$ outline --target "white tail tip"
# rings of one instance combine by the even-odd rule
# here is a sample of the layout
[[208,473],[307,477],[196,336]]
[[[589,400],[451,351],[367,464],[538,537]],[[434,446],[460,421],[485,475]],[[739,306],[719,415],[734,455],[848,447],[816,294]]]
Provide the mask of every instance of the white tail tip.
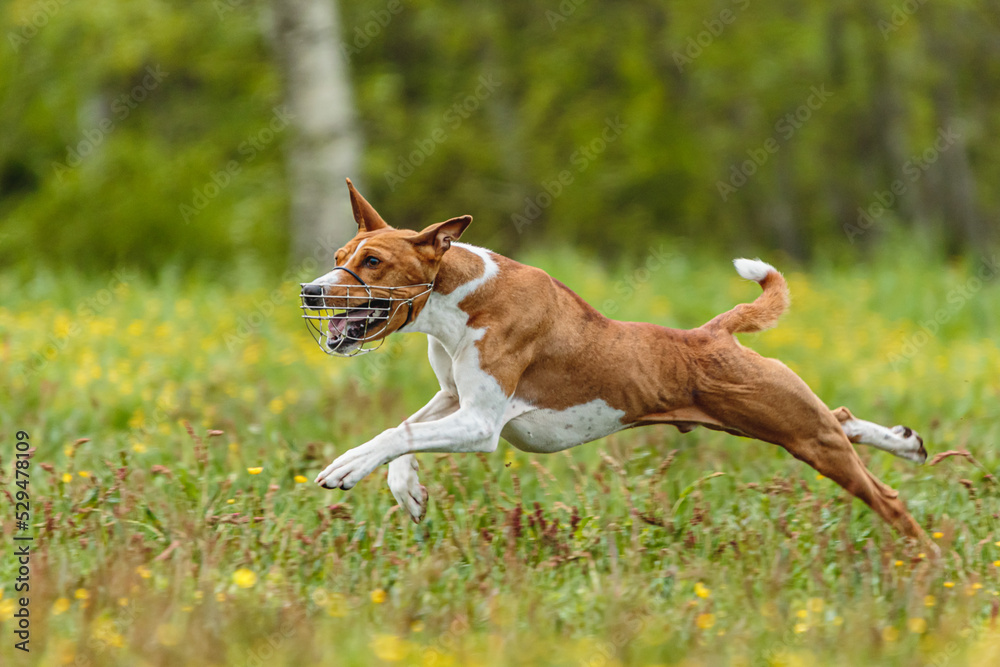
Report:
[[733,259],[734,267],[740,276],[745,279],[755,281],[761,283],[771,271],[778,272],[775,268],[769,264],[758,259],[752,260],[743,258]]

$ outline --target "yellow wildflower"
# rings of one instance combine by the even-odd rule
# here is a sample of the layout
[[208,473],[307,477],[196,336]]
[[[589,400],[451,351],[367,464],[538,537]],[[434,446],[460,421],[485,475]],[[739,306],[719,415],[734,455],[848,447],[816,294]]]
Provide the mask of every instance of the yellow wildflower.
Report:
[[263,472],[263,467],[249,467],[248,469],[247,467],[247,472],[251,475],[256,475],[261,474],[262,470]]
[[379,588],[377,588],[370,593],[370,597],[371,601],[375,604],[381,604],[385,601],[386,597],[386,590]]
[[699,598],[706,599],[711,596],[711,590],[707,587],[701,582],[697,582],[694,587],[694,592]]
[[240,588],[246,589],[254,586],[257,581],[257,576],[253,571],[246,568],[240,568],[233,573],[232,578],[234,583]]
[[915,618],[910,618],[907,625],[911,633],[918,634],[923,634],[927,629],[927,623],[925,619],[917,617]]
[[696,620],[696,624],[699,629],[705,630],[714,626],[716,619],[715,615],[711,613],[702,613],[697,616]]
[[301,475],[296,475],[294,478],[295,483],[302,484],[302,483],[306,483],[308,480],[305,476]]
[[64,597],[60,597],[53,603],[52,610],[52,615],[60,615],[66,612],[70,608],[71,604],[70,600]]

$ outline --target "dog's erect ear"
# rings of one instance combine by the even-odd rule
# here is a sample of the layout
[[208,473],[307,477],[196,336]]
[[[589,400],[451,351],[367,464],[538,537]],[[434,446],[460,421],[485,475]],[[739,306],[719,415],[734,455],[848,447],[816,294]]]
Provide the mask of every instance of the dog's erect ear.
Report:
[[372,231],[390,227],[381,217],[378,213],[357,191],[354,187],[350,179],[346,179],[350,195],[354,217],[359,227],[359,232]]
[[431,225],[419,233],[412,241],[416,245],[432,245],[439,258],[450,246],[453,241],[457,241],[472,221],[472,216],[466,215]]

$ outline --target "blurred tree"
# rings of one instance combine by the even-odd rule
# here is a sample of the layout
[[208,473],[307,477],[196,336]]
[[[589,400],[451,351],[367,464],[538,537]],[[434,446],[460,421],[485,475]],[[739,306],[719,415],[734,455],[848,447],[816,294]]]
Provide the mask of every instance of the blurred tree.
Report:
[[283,74],[287,102],[296,131],[288,157],[291,206],[291,247],[294,260],[309,256],[318,246],[335,250],[343,239],[352,235],[354,226],[342,185],[346,177],[359,178],[362,140],[355,116],[352,91],[347,71],[346,53],[340,47],[340,21],[336,0],[273,0],[271,6],[275,24],[276,49]]

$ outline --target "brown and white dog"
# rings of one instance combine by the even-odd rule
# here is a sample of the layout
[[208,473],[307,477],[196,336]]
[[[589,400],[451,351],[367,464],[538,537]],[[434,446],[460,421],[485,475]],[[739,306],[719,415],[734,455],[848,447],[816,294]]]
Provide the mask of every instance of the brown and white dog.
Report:
[[[419,232],[392,228],[347,181],[359,233],[336,253],[337,268],[303,287],[304,307],[335,306],[346,290],[428,285],[404,308],[363,311],[369,325],[378,319],[378,340],[400,329],[428,334],[430,363],[442,387],[429,403],[402,424],[341,455],[316,477],[318,485],[348,490],[382,464],[389,464],[388,483],[395,498],[416,522],[426,512],[427,494],[418,477],[415,455],[424,452],[493,452],[501,437],[525,452],[551,453],[592,441],[623,429],[654,424],[672,424],[684,433],[701,426],[779,445],[852,493],[905,535],[920,538],[924,534],[895,491],[870,474],[851,444],[865,443],[920,464],[927,458],[921,437],[907,427],[888,428],[855,418],[846,407],[830,410],[788,366],[743,347],[733,334],[772,328],[788,305],[788,289],[782,274],[763,261],[739,259],[733,263],[741,277],[758,282],[764,291],[754,302],[739,305],[693,330],[677,330],[652,324],[609,320],[560,282],[538,268],[523,265],[482,248],[456,242],[473,219],[465,216],[434,224]],[[363,345],[350,333],[360,320],[341,317],[329,320],[324,346],[345,355]]]

